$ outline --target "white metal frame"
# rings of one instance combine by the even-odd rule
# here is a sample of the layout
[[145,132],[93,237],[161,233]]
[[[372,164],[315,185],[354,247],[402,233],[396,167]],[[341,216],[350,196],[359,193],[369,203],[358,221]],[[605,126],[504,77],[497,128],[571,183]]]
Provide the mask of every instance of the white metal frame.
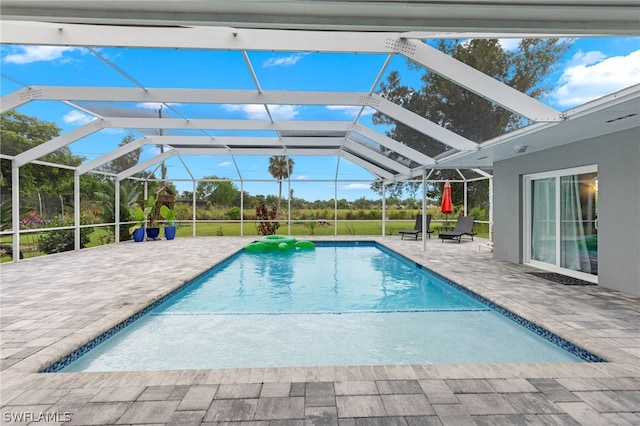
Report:
[[[363,32],[359,31],[326,31],[327,25],[317,25],[311,30],[265,29],[206,26],[126,26],[127,17],[123,15],[108,26],[88,24],[68,23],[62,18],[48,23],[46,17],[18,13],[40,3],[4,1],[2,5],[3,16],[0,34],[3,43],[15,44],[83,47],[129,80],[135,88],[28,86],[0,98],[1,112],[8,111],[33,100],[57,100],[96,116],[94,121],[11,158],[13,183],[13,223],[19,223],[19,167],[93,133],[110,128],[143,129],[155,128],[199,130],[205,136],[189,136],[180,140],[166,136],[143,137],[80,166],[74,172],[76,237],[79,237],[79,177],[105,163],[146,144],[162,144],[168,148],[165,152],[116,175],[117,182],[175,155],[181,160],[188,174],[193,177],[182,157],[189,155],[225,155],[234,158],[239,155],[333,155],[344,158],[361,166],[385,184],[421,177],[424,183],[430,168],[457,168],[456,159],[472,156],[480,146],[396,104],[373,92],[393,56],[400,55],[535,123],[532,127],[546,129],[564,124],[567,116],[448,56],[417,39],[452,37],[500,37],[504,31],[479,33],[461,32],[444,34],[440,31],[420,32],[425,29],[403,27],[402,31]],[[241,53],[256,90],[149,89],[100,54],[98,47],[141,47],[237,50]],[[326,92],[264,91],[246,51],[378,53],[388,55],[368,92]],[[73,103],[86,100],[103,101],[157,102],[169,108],[172,102],[258,104],[264,107],[268,120],[192,119],[188,117],[170,118],[105,117]],[[358,122],[365,107],[370,107],[450,147],[448,151],[433,159]],[[336,105],[360,107],[360,114],[352,121],[283,121],[274,119],[270,105]],[[634,20],[632,2],[624,1],[608,8],[605,2],[566,1],[564,6],[583,18],[581,26],[590,21],[594,26],[577,34],[594,33],[597,23],[605,19]],[[277,138],[243,139],[210,136],[208,129],[261,130],[275,132]],[[413,169],[356,140],[358,134],[419,164]],[[344,132],[344,138],[314,138],[312,132]],[[307,138],[291,138],[284,136],[290,130],[311,132]],[[559,26],[543,35],[576,34]],[[469,4],[477,18],[489,9]],[[95,5],[96,14],[103,13],[112,6],[102,3]],[[542,34],[512,29],[513,34],[522,37]],[[19,226],[13,226],[14,247],[19,247]],[[532,7],[530,2],[513,1],[521,8]],[[150,2],[148,6],[153,13],[164,12]],[[318,2],[317,6],[328,12],[328,2]],[[490,180],[490,193],[493,186],[488,172],[478,171]],[[543,18],[548,23],[556,21],[556,15]],[[606,28],[606,34],[616,33],[613,25]],[[366,7],[379,8],[379,2],[370,2]],[[99,17],[85,22],[103,23]],[[634,26],[623,31],[638,33]],[[238,170],[242,191],[243,174]],[[342,8],[338,3],[332,2],[332,7]],[[298,7],[288,0],[292,8]],[[590,9],[597,6],[598,13]],[[501,143],[498,137],[494,145]]]

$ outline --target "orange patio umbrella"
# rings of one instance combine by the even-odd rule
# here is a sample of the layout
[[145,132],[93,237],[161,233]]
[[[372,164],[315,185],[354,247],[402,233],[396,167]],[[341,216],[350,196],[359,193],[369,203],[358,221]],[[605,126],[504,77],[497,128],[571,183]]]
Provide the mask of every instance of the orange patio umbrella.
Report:
[[448,214],[452,213],[453,209],[451,193],[451,184],[447,181],[444,185],[441,207],[441,212],[447,215],[446,218],[445,226],[448,226]]

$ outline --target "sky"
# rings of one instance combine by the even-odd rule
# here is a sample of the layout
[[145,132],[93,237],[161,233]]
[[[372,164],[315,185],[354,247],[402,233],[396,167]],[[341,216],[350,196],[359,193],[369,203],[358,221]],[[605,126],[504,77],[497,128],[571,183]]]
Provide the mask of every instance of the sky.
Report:
[[[41,46],[17,46],[1,45],[0,56],[2,96],[29,85],[77,85],[115,87],[158,87],[256,90],[256,86],[240,52],[155,49],[84,48]],[[571,39],[571,47],[548,82],[555,88],[542,102],[563,111],[640,82],[640,38],[594,38]],[[370,91],[386,58],[385,54],[340,54],[285,52],[247,52],[262,90]],[[343,158],[294,156],[294,171],[290,181],[294,196],[312,201],[318,199],[332,199],[335,194],[333,180],[338,176],[337,198],[351,201],[361,197],[378,198],[368,187],[373,176],[361,167]],[[19,108],[17,112],[55,123],[65,133],[95,119],[87,110],[95,111],[105,116],[132,115],[157,117],[159,104],[120,103],[116,105],[100,103],[75,103],[85,110],[61,102],[33,101]],[[268,157],[184,157],[190,171],[195,177],[216,176],[237,180],[241,169],[243,179],[261,182],[245,182],[242,189],[252,194],[277,194],[278,188],[268,171]],[[163,106],[163,117],[199,117],[267,119],[266,111],[262,105],[178,105]],[[354,120],[360,107],[280,105],[269,107],[274,119],[301,120]],[[73,152],[89,160],[110,151],[131,131],[126,129],[105,129],[68,146]],[[396,55],[387,68],[383,80],[392,70],[400,70],[403,84],[419,89],[421,71],[408,67],[406,58]],[[192,183],[178,181],[190,177],[180,159],[174,157],[167,162],[169,176],[180,190],[192,190]],[[208,131],[207,136],[237,135],[276,136],[267,132]],[[374,109],[366,108],[357,121],[361,124],[375,128],[371,120]],[[157,154],[157,147],[148,145],[142,155],[141,161]],[[516,49],[518,40],[505,39],[500,42],[505,49]],[[105,61],[110,61],[126,74],[119,73]],[[132,131],[135,138],[141,137],[143,133]],[[376,127],[382,134],[385,128]]]

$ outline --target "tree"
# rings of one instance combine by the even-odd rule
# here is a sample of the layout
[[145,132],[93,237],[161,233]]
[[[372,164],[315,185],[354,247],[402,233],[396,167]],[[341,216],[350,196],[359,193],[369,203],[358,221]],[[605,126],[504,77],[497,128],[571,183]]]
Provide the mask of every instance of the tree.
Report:
[[294,161],[290,158],[286,156],[280,156],[276,155],[269,158],[269,166],[268,170],[271,175],[276,179],[279,185],[279,189],[277,207],[279,212],[281,207],[282,193],[282,184],[283,180],[288,178],[292,174],[293,170]]
[[[53,123],[40,121],[36,118],[21,114],[14,111],[10,111],[0,116],[0,153],[11,156],[15,156],[31,149],[60,135],[61,130]],[[70,170],[34,164],[26,164],[20,168],[20,190],[22,194],[30,195],[38,192],[45,193],[73,193],[73,174]],[[83,161],[85,157],[74,155],[68,147],[63,147],[39,159],[44,161],[72,166],[79,166]],[[9,193],[12,183],[11,166],[10,161],[2,160],[0,164],[1,181],[3,193]]]
[[237,199],[239,200],[240,192],[232,182],[224,180],[214,175],[204,177],[203,180],[198,182],[196,189],[196,198],[207,200],[207,202],[213,205],[232,206]]
[[[421,79],[423,84],[418,92],[402,84],[399,73],[394,70],[380,86],[380,91],[388,99],[472,141],[480,143],[515,129],[523,123],[523,118],[473,93],[437,74],[425,71]],[[496,38],[464,41],[454,40],[436,40],[437,48],[466,64],[534,98],[539,98],[551,91],[553,87],[544,80],[554,71],[558,63],[569,47],[569,42],[553,39],[523,39],[515,51],[505,51]],[[392,125],[387,135],[429,156],[434,157],[450,149],[448,146],[380,113],[373,115],[374,124]],[[460,178],[453,170],[435,170],[431,178],[450,179]],[[393,196],[398,196],[407,184],[395,183],[387,187]],[[438,198],[439,185],[429,187],[427,192],[428,198]],[[388,151],[390,158],[398,158],[397,154]],[[371,188],[380,192],[380,185]]]
[[[139,147],[103,165],[100,169],[106,172],[117,174],[130,168],[138,164],[142,148]],[[119,148],[136,140],[133,134],[130,133],[123,138],[119,144]]]

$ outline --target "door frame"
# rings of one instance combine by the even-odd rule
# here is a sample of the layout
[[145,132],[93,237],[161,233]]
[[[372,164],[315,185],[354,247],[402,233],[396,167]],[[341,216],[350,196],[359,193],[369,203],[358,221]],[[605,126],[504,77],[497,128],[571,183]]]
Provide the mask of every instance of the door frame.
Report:
[[[584,166],[522,175],[523,211],[523,263],[541,269],[580,279],[597,284],[599,276],[566,268],[560,266],[562,244],[560,220],[561,216],[561,202],[560,197],[561,191],[560,178],[564,176],[575,175],[598,172],[598,168],[596,164]],[[556,182],[555,189],[555,206],[556,228],[555,234],[556,240],[556,260],[555,264],[546,263],[538,260],[531,259],[531,242],[532,216],[531,181],[545,178],[555,178]]]

